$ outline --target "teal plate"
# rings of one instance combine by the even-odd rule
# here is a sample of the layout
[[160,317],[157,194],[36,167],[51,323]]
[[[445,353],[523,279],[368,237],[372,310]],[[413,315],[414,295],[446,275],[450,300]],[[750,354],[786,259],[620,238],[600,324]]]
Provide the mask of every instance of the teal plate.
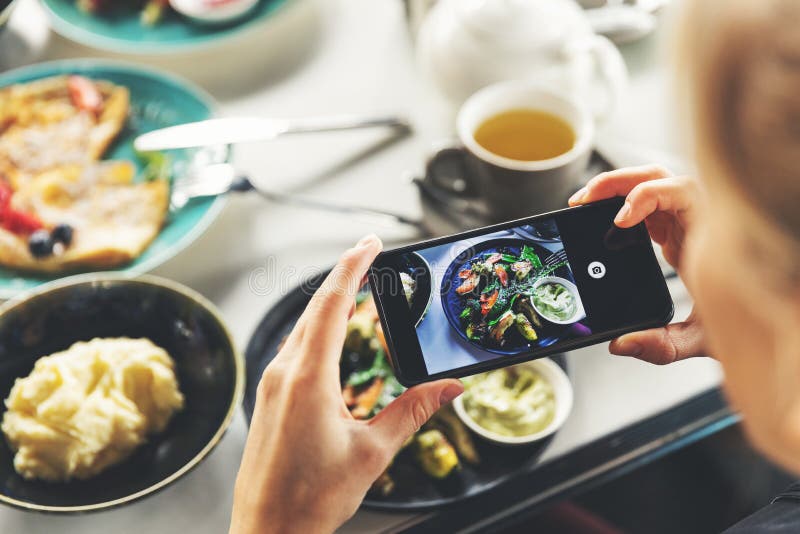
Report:
[[[80,74],[93,79],[103,79],[127,87],[130,92],[130,112],[127,124],[105,155],[106,159],[126,159],[135,163],[139,172],[143,169],[133,150],[133,139],[143,132],[187,122],[202,120],[214,115],[216,105],[210,96],[185,81],[162,72],[121,62],[90,60],[67,60],[39,64],[10,71],[0,75],[0,87],[61,74]],[[199,236],[218,215],[224,204],[224,197],[195,199],[179,211],[171,213],[160,233],[140,257],[118,270],[135,274],[149,271],[173,256]],[[54,275],[14,271],[0,267],[0,298],[11,298],[20,292],[69,274]],[[199,161],[223,162],[229,159],[229,151],[226,147],[213,150],[171,151],[169,155],[173,178],[185,173],[188,166]]]
[[242,18],[222,26],[197,25],[170,9],[159,23],[153,26],[145,26],[141,24],[136,3],[122,0],[111,0],[112,3],[133,5],[117,5],[105,13],[94,15],[85,13],[77,7],[77,0],[41,0],[49,13],[53,29],[68,38],[91,47],[124,53],[139,54],[150,54],[167,53],[206,46],[253,28],[264,21],[290,0],[261,0],[253,10]]

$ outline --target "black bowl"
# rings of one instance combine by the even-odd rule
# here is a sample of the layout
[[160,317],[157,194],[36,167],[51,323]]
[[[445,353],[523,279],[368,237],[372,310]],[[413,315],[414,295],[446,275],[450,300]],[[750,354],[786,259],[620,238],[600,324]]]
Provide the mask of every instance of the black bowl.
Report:
[[[152,277],[133,277],[111,273],[73,276],[46,285],[0,308],[0,399],[6,399],[16,378],[28,375],[39,357],[67,348],[75,342],[100,337],[146,337],[165,349],[174,359],[180,388],[185,398],[185,408],[175,416],[163,433],[152,437],[126,460],[91,479],[57,483],[23,479],[13,468],[13,455],[4,438],[0,436],[0,501],[25,509],[50,512],[87,512],[125,504],[162,489],[195,467],[217,444],[230,422],[243,394],[244,363],[218,313],[208,301],[198,294],[176,283]],[[0,402],[0,418],[6,406]]]

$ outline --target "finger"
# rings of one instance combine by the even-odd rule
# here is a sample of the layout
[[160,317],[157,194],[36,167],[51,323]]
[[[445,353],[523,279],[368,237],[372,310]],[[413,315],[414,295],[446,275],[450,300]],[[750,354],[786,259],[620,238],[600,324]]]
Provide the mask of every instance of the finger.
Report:
[[356,295],[360,289],[364,275],[376,256],[383,246],[377,236],[369,235],[358,242],[356,246],[346,251],[311,299],[301,319],[304,328],[300,357],[312,360],[314,366],[321,364],[319,358],[324,358],[338,370],[338,362],[341,350],[346,334],[346,326]]
[[282,339],[278,346],[278,352],[270,363],[269,365],[290,360],[296,355],[297,351],[292,349],[298,346],[302,340],[305,327],[302,314],[301,316],[294,325],[289,334]]
[[406,391],[370,420],[368,424],[373,428],[376,435],[383,445],[393,452],[399,450],[403,443],[410,437],[442,406],[450,402],[463,392],[463,386],[460,381],[453,379],[447,379],[415,386]]
[[627,334],[612,341],[610,345],[610,351],[614,354],[634,357],[654,364],[663,365],[691,357],[706,356],[703,333],[701,325],[694,321],[670,324],[665,327]]
[[[295,348],[303,342],[307,323],[309,323],[309,316],[315,315],[307,311],[312,308],[312,302],[316,303],[316,295],[320,292],[317,290],[312,297],[311,301],[301,316],[297,321],[289,335],[282,341],[277,355],[272,362],[279,362],[292,360],[302,353],[308,351],[296,350],[280,350],[285,346],[289,348]],[[352,297],[346,317],[349,320],[355,312],[356,304]],[[351,251],[359,248],[363,241],[369,239],[371,240],[373,236],[366,236],[352,249],[348,250],[343,256],[347,256]],[[365,283],[366,277],[363,275],[356,291]],[[331,275],[329,275],[319,289],[321,289]]]
[[658,165],[646,165],[648,166],[629,167],[601,173],[593,178],[581,189],[574,194],[569,200],[569,205],[574,206],[618,196],[625,196],[638,184],[671,176],[670,171]]
[[614,222],[618,226],[624,228],[632,227],[641,222],[654,213],[659,212],[666,212],[677,215],[688,210],[696,199],[697,190],[694,181],[686,177],[672,177],[642,183],[634,187],[627,196],[624,204],[615,218]]
[[648,232],[652,240],[663,245],[669,236],[668,230],[671,225],[671,214],[660,213],[656,213],[648,217],[645,221]]

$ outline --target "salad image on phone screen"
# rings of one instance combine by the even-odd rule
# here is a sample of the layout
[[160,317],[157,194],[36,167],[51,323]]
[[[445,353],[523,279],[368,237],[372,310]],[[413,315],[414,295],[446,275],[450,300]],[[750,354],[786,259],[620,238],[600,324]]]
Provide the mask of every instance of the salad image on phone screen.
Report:
[[[429,267],[424,270],[410,269],[403,278],[414,293],[409,305],[414,306],[414,298],[429,302],[429,311],[415,324],[429,373],[509,355],[525,353],[537,347],[546,347],[562,340],[591,334],[583,304],[570,267],[566,252],[553,220],[546,220],[461,241],[432,247],[407,254],[408,265],[417,265],[422,258]],[[420,282],[427,288],[434,287],[431,297],[417,293]]]

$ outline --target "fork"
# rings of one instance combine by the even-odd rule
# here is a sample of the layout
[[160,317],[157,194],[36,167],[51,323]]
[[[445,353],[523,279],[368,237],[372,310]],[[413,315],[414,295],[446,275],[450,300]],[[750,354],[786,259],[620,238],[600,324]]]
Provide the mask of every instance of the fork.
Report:
[[399,223],[415,227],[424,231],[423,222],[393,212],[358,206],[333,204],[290,194],[268,191],[255,186],[246,176],[239,175],[231,164],[222,163],[205,166],[174,182],[170,199],[170,211],[178,211],[194,198],[217,196],[230,192],[243,192],[254,191],[264,198],[273,202],[349,215],[385,226]]
[[560,250],[552,254],[545,259],[544,264],[544,268],[549,268],[554,266],[560,263],[567,261],[567,255],[565,249],[560,249]]

